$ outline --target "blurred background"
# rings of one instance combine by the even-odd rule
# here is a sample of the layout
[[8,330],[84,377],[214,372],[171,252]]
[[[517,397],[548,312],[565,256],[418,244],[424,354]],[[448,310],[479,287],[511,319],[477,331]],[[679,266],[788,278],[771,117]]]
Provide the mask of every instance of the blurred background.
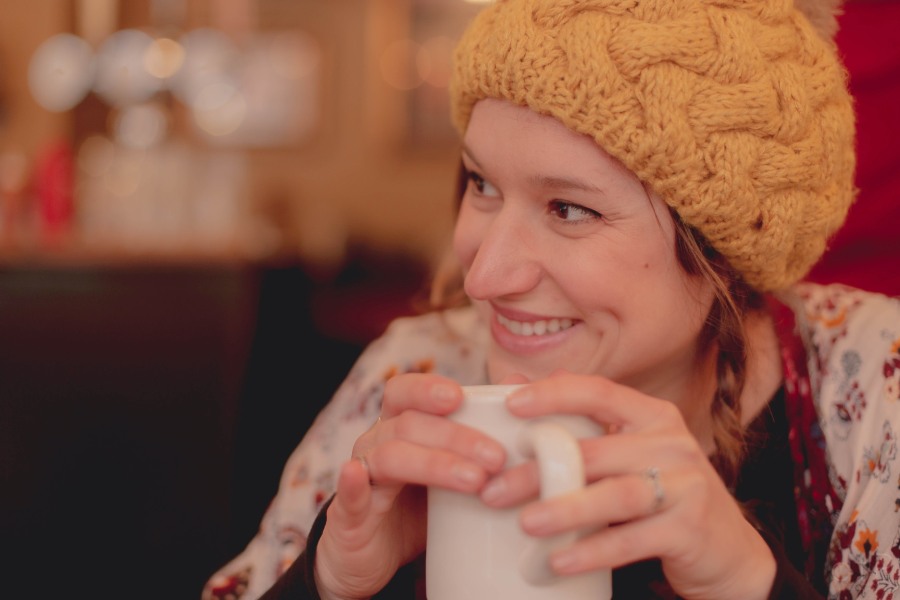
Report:
[[[0,550],[4,558],[4,597],[198,598],[203,581],[248,542],[276,488],[283,462],[364,346],[394,317],[415,312],[413,303],[449,238],[458,146],[449,122],[446,94],[451,47],[480,4],[455,0],[0,0]],[[900,48],[891,42],[900,23],[900,1],[858,0],[846,3],[838,39],[858,102],[860,200],[814,277],[900,295],[896,262],[900,255],[900,150]]]

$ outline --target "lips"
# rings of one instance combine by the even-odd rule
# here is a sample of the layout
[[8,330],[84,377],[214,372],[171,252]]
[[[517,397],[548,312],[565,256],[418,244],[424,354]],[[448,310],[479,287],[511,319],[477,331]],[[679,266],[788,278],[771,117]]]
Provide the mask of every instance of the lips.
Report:
[[514,335],[523,336],[539,336],[556,333],[572,327],[573,323],[572,319],[566,318],[561,319],[557,318],[522,321],[511,319],[501,314],[497,313],[497,319],[498,323]]
[[497,348],[511,355],[522,358],[529,357],[533,358],[558,347],[570,338],[571,333],[581,321],[569,318],[540,318],[535,314],[498,307],[492,304],[493,314],[490,323],[492,338]]

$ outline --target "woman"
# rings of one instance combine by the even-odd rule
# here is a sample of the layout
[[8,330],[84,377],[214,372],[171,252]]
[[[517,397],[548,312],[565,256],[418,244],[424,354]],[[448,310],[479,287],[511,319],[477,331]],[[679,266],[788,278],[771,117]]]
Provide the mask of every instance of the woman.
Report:
[[[437,278],[434,296],[438,312],[396,322],[364,354],[287,464],[281,487],[254,542],[207,585],[206,597],[254,598],[270,587],[264,598],[415,598],[425,540],[424,488],[436,485],[476,495],[492,506],[521,506],[521,526],[535,537],[612,523],[551,556],[551,567],[562,575],[612,567],[615,598],[886,598],[900,590],[900,523],[895,432],[900,424],[900,301],[847,288],[799,283],[843,220],[853,199],[853,111],[826,17],[805,15],[784,2],[501,0],[480,13],[459,43],[451,93],[454,120],[462,135],[463,188],[453,243],[453,263]],[[508,402],[515,414],[578,413],[594,418],[611,434],[582,443],[589,485],[580,493],[539,503],[534,465],[503,470],[504,452],[492,439],[443,419],[461,403],[460,383],[526,383]],[[660,476],[649,484],[643,473],[652,466]],[[466,306],[449,308],[461,296]]]

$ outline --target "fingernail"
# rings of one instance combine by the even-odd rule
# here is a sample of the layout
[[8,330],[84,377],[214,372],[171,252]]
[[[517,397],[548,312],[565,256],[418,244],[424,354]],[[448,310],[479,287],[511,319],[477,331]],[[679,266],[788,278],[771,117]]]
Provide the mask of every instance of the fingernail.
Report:
[[459,481],[468,485],[477,484],[482,476],[482,470],[474,466],[466,464],[455,465],[453,469],[453,474]]
[[525,529],[532,533],[541,533],[548,529],[551,522],[551,516],[548,511],[538,508],[533,509],[524,509],[521,516],[521,523]]
[[577,565],[577,557],[574,552],[564,551],[550,556],[550,562],[553,569],[559,573],[565,573],[574,569]]
[[492,444],[485,442],[479,442],[476,446],[476,454],[479,460],[486,466],[491,469],[502,467],[504,462],[504,456],[502,451]]
[[431,397],[443,406],[449,406],[457,399],[458,393],[457,388],[449,384],[435,384],[431,389]]
[[501,499],[506,492],[508,487],[505,481],[501,478],[495,478],[487,483],[487,485],[482,489],[481,496],[482,500],[489,504]]
[[516,390],[509,394],[506,401],[508,408],[518,408],[523,407],[529,404],[533,401],[533,392],[527,388],[522,388]]

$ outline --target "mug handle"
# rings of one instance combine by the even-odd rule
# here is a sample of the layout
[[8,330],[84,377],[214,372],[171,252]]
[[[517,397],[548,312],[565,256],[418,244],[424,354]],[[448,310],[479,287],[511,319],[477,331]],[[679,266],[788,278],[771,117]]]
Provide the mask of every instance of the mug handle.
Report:
[[[552,422],[540,422],[529,425],[522,430],[518,440],[521,452],[525,456],[536,460],[539,471],[541,499],[547,499],[584,488],[586,481],[583,457],[578,442],[573,434],[561,424]],[[519,570],[525,580],[534,585],[546,585],[559,578],[549,566],[549,555],[556,549],[574,543],[583,532],[571,531],[550,537],[533,539],[524,549],[519,559]]]

